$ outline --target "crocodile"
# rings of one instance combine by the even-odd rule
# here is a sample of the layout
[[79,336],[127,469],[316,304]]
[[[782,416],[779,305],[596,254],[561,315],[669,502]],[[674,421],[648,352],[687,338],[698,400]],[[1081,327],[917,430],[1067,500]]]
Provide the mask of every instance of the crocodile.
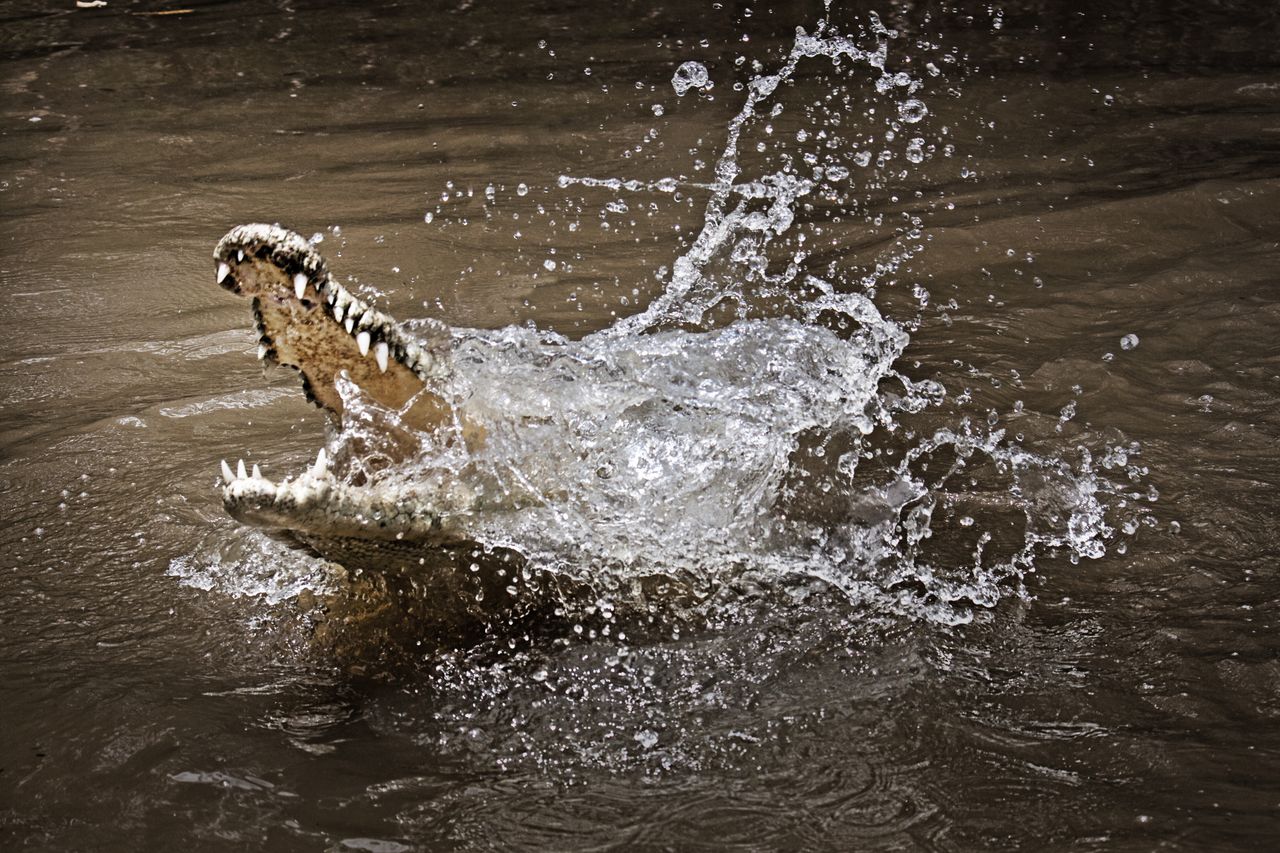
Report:
[[[474,449],[484,444],[484,431],[466,420],[439,391],[452,373],[449,328],[442,323],[425,322],[421,334],[409,335],[391,317],[341,286],[312,242],[278,225],[252,224],[235,227],[220,240],[214,254],[217,284],[250,301],[258,338],[258,359],[297,370],[305,397],[340,423],[350,392],[344,397],[342,385],[395,414],[406,435],[436,435],[442,442],[459,441]],[[468,544],[459,519],[472,509],[464,498],[442,503],[439,488],[426,485],[375,486],[352,475],[350,459],[330,459],[322,446],[314,463],[294,476],[275,481],[264,476],[259,465],[221,463],[222,499],[227,512],[239,522],[266,530],[346,566],[422,563],[423,553]]]
[[832,435],[866,435],[878,414],[877,379],[887,375],[908,340],[863,294],[826,292],[805,307],[805,316],[747,319],[706,330],[666,329],[643,335],[594,335],[572,342],[515,326],[485,334],[430,321],[404,326],[340,285],[312,242],[277,225],[235,227],[219,243],[214,256],[217,283],[252,302],[261,359],[297,370],[306,397],[327,412],[337,427],[313,464],[292,477],[272,482],[255,466],[222,464],[222,499],[231,517],[300,544],[346,567],[402,568],[417,576],[449,573],[414,570],[454,550],[475,577],[473,554],[504,545],[529,557],[528,563],[556,570],[565,554],[593,580],[604,565],[629,578],[690,566],[735,565],[743,556],[790,546],[791,536],[830,521],[809,491],[786,487],[798,460],[808,460],[798,477],[845,477],[836,454],[807,452],[808,445]]

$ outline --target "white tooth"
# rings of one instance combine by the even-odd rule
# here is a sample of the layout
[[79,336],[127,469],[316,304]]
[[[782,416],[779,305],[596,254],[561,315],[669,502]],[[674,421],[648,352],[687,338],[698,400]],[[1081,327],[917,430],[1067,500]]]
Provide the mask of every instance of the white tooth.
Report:
[[235,479],[232,470],[226,461],[227,460],[221,460],[221,472],[224,483],[229,483]]
[[327,467],[327,456],[324,448],[321,448],[318,452],[315,464],[312,469],[313,476],[319,477],[325,474]]
[[387,342],[378,342],[374,348],[375,358],[380,371],[385,373],[388,367],[388,358],[389,354]]
[[237,476],[239,479],[243,479],[247,478],[247,474],[245,464],[243,459],[238,460],[237,472]]
[[257,356],[258,360],[263,360],[266,356],[268,351],[266,346],[260,343],[258,347]]
[[230,268],[228,264],[224,262],[220,262],[217,268],[216,283],[221,284],[230,272]]
[[260,469],[259,465],[255,463],[252,468],[252,475],[254,479],[264,479]]
[[359,350],[361,356],[367,356],[369,351],[371,337],[368,331],[361,331],[356,337],[356,339]]
[[342,322],[345,312],[345,306],[340,304],[334,306],[334,319],[338,322]]
[[352,316],[347,316],[345,321],[345,325],[346,331],[350,334],[353,329],[355,318]]
[[293,279],[293,285],[296,296],[299,299],[303,298],[308,280],[306,275],[303,273],[296,273]]
[[245,256],[243,250],[237,250],[237,258],[238,262],[243,262]]
[[336,289],[330,289],[328,293],[326,298],[330,305],[336,304],[338,295]]

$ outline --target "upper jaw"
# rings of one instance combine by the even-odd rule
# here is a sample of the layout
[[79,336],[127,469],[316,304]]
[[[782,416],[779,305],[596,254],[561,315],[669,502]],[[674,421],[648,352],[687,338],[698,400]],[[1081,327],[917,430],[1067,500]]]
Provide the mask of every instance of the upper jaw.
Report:
[[[234,227],[220,241],[214,253],[216,282],[227,290],[255,299],[255,319],[260,338],[259,357],[291,363],[280,357],[283,343],[263,312],[273,308],[279,311],[288,306],[296,319],[318,311],[332,323],[316,324],[340,343],[340,330],[361,358],[371,358],[380,372],[385,374],[394,362],[401,364],[422,381],[445,378],[449,373],[447,360],[403,334],[390,317],[349,292],[332,277],[324,259],[305,238],[278,225],[250,224]],[[291,364],[306,374],[306,364]],[[324,399],[317,402],[331,408]]]

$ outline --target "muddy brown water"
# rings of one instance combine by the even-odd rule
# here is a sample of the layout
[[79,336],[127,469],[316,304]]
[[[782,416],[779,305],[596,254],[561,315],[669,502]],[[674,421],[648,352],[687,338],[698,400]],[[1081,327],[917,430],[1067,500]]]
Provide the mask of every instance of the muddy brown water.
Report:
[[[890,65],[930,80],[923,63],[953,57],[928,91],[929,126],[955,146],[895,175],[796,213],[829,225],[805,263],[851,288],[886,254],[902,216],[921,215],[923,248],[877,288],[876,301],[912,331],[899,369],[946,385],[949,401],[920,422],[993,421],[1055,459],[1136,443],[1133,495],[1107,498],[1143,508],[1134,531],[1112,530],[1095,559],[1046,548],[1020,588],[952,623],[859,603],[825,590],[724,591],[734,602],[699,623],[654,589],[624,642],[551,613],[492,620],[478,639],[425,643],[432,603],[377,577],[315,591],[316,562],[232,524],[217,498],[217,460],[241,456],[299,467],[315,453],[324,425],[287,376],[261,375],[245,307],[213,285],[211,247],[232,224],[273,220],[324,237],[320,250],[395,314],[487,329],[528,322],[577,338],[638,310],[661,290],[660,278],[702,223],[706,189],[685,185],[678,195],[561,185],[560,175],[656,181],[716,160],[757,58],[767,70],[821,14],[821,4],[127,2],[96,8],[19,0],[0,8],[0,301],[6,321],[0,368],[0,836],[6,849],[521,849],[1266,850],[1280,839],[1280,676],[1276,515],[1280,505],[1280,15],[1266,3],[884,3],[879,15],[898,32]],[[798,67],[794,90],[860,96],[872,76],[823,77],[821,64]],[[705,63],[716,87],[677,98],[670,75],[685,60]],[[840,3],[831,16],[854,34],[870,7]],[[906,415],[896,435],[870,435],[884,449],[911,444]],[[765,120],[744,135],[744,171]]]

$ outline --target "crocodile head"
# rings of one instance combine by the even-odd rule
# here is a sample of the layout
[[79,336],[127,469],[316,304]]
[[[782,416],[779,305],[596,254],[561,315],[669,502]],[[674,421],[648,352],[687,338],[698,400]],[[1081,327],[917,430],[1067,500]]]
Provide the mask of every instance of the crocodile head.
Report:
[[[219,243],[214,254],[217,283],[250,301],[259,338],[258,358],[292,368],[300,374],[304,395],[339,421],[345,410],[343,387],[391,412],[407,435],[438,433],[475,446],[484,440],[480,431],[464,421],[437,390],[451,373],[448,327],[427,324],[425,338],[410,337],[390,317],[348,292],[332,276],[325,261],[306,239],[277,225],[252,224],[233,228]],[[322,447],[314,464],[296,476],[273,482],[257,467],[221,465],[226,510],[238,521],[286,535],[339,562],[349,563],[412,556],[425,549],[462,541],[455,516],[466,508],[442,505],[440,485],[416,484],[374,487],[336,469],[350,460],[330,460]]]

